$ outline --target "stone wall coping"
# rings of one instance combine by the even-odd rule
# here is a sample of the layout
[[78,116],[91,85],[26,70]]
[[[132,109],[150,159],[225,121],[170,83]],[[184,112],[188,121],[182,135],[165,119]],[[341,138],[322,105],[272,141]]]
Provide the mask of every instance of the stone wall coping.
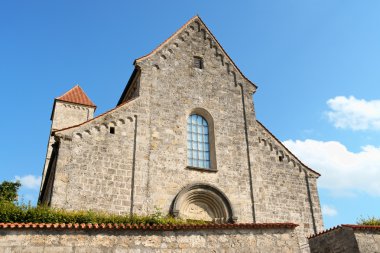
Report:
[[51,132],[51,136],[55,136],[56,133],[64,131],[70,129],[78,127],[88,123],[104,116],[105,116],[119,108],[128,103],[138,99],[140,97],[136,97],[122,103],[111,109],[93,118],[79,124],[68,127],[61,129],[55,129]]
[[308,239],[311,239],[320,236],[329,232],[344,228],[350,228],[354,230],[379,230],[380,232],[380,226],[378,225],[357,225],[347,224],[343,224],[325,230],[316,234],[309,236]]
[[343,227],[348,227],[353,229],[354,230],[380,230],[380,225],[357,225],[345,224],[340,225]]
[[112,224],[110,223],[106,224],[88,223],[43,223],[0,223],[0,229],[68,229],[78,229],[87,230],[91,229],[98,230],[104,229],[119,230],[198,230],[211,229],[215,230],[220,229],[253,229],[251,230],[260,229],[280,229],[278,228],[293,229],[299,225],[292,223],[249,223],[227,224],[197,224],[169,225],[155,224],[151,225],[147,224]]

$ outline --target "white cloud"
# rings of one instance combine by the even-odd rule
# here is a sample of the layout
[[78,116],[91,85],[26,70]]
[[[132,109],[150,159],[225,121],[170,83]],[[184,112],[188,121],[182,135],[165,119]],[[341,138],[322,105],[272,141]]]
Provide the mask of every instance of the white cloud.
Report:
[[22,187],[28,188],[31,189],[38,189],[40,186],[41,180],[41,176],[37,177],[33,175],[26,175],[26,176],[19,177],[21,176],[15,176],[15,179],[21,182]]
[[371,195],[380,196],[380,147],[368,146],[361,147],[361,151],[356,153],[350,151],[342,144],[336,141],[330,141],[326,142],[308,139],[304,141],[296,140],[297,141],[289,140],[283,142],[293,153],[309,166],[322,174],[318,181],[320,187],[330,190],[330,192],[336,195],[340,195],[343,193],[346,195],[354,195],[358,192],[365,192]]
[[323,215],[333,217],[331,216],[336,216],[338,213],[335,207],[328,205],[322,205],[322,211]]
[[375,100],[367,101],[363,99],[357,99],[352,96],[348,97],[340,96],[327,100],[327,104],[331,109],[327,113],[329,120],[333,123],[336,128],[350,129],[355,130],[380,130],[380,100]]

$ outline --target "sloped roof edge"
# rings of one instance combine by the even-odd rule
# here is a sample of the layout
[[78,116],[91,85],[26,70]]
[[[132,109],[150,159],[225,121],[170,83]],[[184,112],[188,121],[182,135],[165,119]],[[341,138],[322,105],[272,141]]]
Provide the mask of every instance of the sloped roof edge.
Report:
[[55,100],[68,102],[76,104],[84,105],[97,108],[96,107],[96,106],[87,95],[79,85],[77,84],[71,89],[62,95],[56,98],[55,99]]
[[139,58],[135,59],[134,64],[135,64],[149,57],[161,49],[170,41],[177,35],[183,31],[190,23],[198,19],[215,41],[225,55],[244,79],[254,86],[257,90],[258,86],[255,84],[244,75],[234,62],[221,45],[213,34],[208,28],[199,15],[197,15],[193,17],[188,21],[180,28],[167,39],[149,53]]
[[316,234],[309,236],[308,239],[311,239],[320,236],[329,232],[334,231],[338,229],[345,228],[350,228],[354,230],[380,230],[380,226],[378,225],[357,225],[347,224],[343,224],[341,225],[335,226],[331,228],[324,230]]
[[112,109],[109,110],[87,121],[83,122],[79,124],[68,127],[62,129],[58,129],[52,130],[52,131],[51,135],[54,136],[55,134],[55,133],[70,129],[78,127],[88,123],[94,120],[104,116],[123,106],[124,105],[128,104],[128,103],[138,99],[140,97],[136,97],[136,98],[131,99],[127,101],[126,101]]
[[307,169],[312,172],[320,176],[322,175],[316,171],[312,169],[306,165],[295,155],[274,135],[263,125],[260,121],[256,120],[260,125],[261,126],[278,142],[281,146],[295,158],[296,158],[299,163]]
[[135,66],[135,67],[127,83],[127,84],[124,89],[122,94],[119,99],[117,103],[117,106],[123,103],[123,100],[124,98],[131,86],[133,81],[138,74],[140,70],[138,66]]

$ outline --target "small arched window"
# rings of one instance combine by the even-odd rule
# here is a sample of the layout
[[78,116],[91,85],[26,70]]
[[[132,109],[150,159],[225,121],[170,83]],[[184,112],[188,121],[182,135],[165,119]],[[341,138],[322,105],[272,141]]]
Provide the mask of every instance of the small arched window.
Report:
[[197,114],[193,114],[188,117],[187,126],[187,143],[188,165],[192,167],[211,169],[210,156],[209,133],[209,128],[208,123],[205,118]]

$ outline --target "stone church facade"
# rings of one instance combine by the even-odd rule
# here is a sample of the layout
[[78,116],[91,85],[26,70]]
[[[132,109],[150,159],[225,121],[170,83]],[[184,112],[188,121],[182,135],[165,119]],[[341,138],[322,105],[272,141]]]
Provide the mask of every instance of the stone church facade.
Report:
[[317,178],[321,175],[305,165],[296,157],[256,119],[253,97],[257,87],[242,74],[200,18],[196,16],[148,55],[135,60],[133,73],[115,108],[94,118],[95,106],[78,85],[55,101],[51,117],[52,126],[39,198],[39,202],[55,207],[73,210],[88,209],[119,213],[150,214],[159,211],[186,219],[199,219],[222,223],[272,223],[291,222],[299,225],[297,230],[301,247],[307,247],[307,236],[323,230],[323,223],[317,188]]

